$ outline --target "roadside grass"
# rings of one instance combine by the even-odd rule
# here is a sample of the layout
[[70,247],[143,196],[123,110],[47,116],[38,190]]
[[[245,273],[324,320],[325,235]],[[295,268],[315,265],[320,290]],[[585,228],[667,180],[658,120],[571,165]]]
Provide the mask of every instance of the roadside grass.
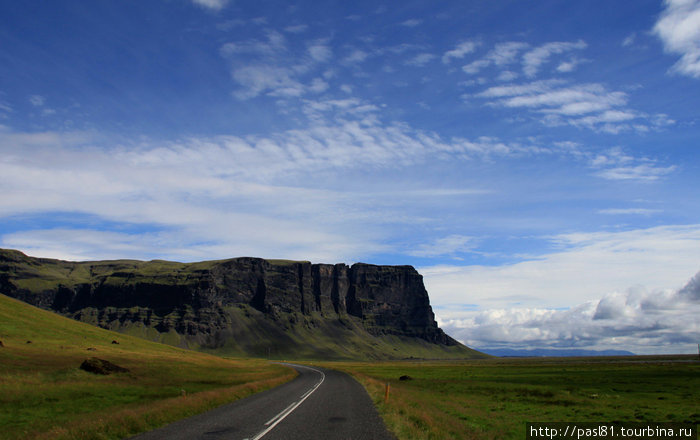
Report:
[[[671,422],[700,423],[700,363],[695,356],[620,357],[619,358],[567,358],[491,359],[464,361],[359,363],[324,363],[323,366],[349,372],[365,386],[389,429],[400,439],[523,439],[527,422]],[[385,404],[385,385],[389,383],[389,397]],[[400,376],[410,376],[409,380],[399,381]]]
[[[114,439],[127,437],[244,397],[290,380],[297,374],[293,370],[261,360],[228,359],[169,346],[105,330],[42,310],[13,299],[0,295],[0,390],[0,439]],[[78,368],[85,359],[95,356],[126,368],[130,371],[106,376],[89,373]]]

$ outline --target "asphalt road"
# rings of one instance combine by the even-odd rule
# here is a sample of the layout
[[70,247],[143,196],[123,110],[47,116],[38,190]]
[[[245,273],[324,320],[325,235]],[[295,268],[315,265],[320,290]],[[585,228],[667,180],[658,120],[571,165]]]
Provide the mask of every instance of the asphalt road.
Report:
[[184,439],[286,440],[293,439],[316,440],[389,440],[394,438],[386,429],[367,393],[361,385],[345,373],[315,367],[287,364],[299,372],[299,376],[292,381],[275,388],[195,416],[175,422],[162,428],[133,437],[133,440]]

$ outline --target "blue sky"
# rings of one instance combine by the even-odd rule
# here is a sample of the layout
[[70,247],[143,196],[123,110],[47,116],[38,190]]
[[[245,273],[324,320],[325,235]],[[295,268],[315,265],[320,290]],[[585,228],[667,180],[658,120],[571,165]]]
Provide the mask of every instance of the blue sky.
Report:
[[644,353],[693,351],[700,336],[696,274],[700,269],[700,127],[700,2],[694,0],[401,2],[254,2],[214,0],[2,2],[0,14],[0,246],[19,249],[31,255],[77,260],[112,258],[167,259],[191,261],[248,255],[330,262],[415,265],[424,276],[440,325],[459,339],[475,347],[552,347],[621,348]]

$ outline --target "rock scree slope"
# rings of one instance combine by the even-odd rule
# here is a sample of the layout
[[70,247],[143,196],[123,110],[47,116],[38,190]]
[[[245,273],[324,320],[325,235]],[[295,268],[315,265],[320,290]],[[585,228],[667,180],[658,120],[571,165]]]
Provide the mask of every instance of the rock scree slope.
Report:
[[444,333],[437,325],[421,275],[412,266],[379,266],[359,263],[348,266],[344,264],[313,264],[304,261],[270,260],[247,257],[192,263],[126,260],[76,262],[30,257],[18,251],[0,249],[0,293],[67,316],[102,327],[178,346],[225,354],[278,358],[371,359],[480,357],[484,355],[462,345]]

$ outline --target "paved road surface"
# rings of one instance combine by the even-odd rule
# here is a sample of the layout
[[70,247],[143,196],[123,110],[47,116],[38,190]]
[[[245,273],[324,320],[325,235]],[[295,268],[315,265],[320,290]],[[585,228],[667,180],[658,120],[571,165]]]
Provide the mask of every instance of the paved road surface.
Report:
[[395,438],[386,429],[364,388],[347,374],[322,368],[288,364],[299,372],[299,376],[292,381],[275,388],[201,414],[171,424],[159,429],[136,436],[133,440],[177,439],[188,440],[196,439],[275,440],[289,439],[320,440],[390,440]]

